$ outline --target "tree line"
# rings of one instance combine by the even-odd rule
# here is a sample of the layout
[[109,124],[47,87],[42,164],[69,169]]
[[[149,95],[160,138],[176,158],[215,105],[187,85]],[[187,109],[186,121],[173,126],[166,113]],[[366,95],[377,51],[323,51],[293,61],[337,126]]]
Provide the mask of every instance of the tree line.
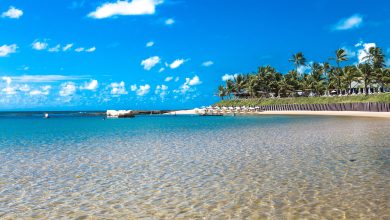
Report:
[[[225,84],[218,87],[218,95],[221,99],[242,98],[273,97],[319,96],[328,95],[335,95],[368,94],[372,92],[384,92],[389,90],[390,80],[390,69],[385,66],[385,56],[380,47],[372,47],[367,50],[367,55],[363,58],[361,63],[354,65],[343,65],[348,59],[347,52],[341,48],[335,51],[335,55],[326,62],[321,63],[315,62],[308,64],[304,54],[300,52],[293,54],[289,61],[293,63],[294,69],[285,74],[280,73],[273,67],[268,65],[259,67],[257,73],[241,74],[236,74],[232,79],[228,79]],[[307,67],[310,71],[308,73],[297,70],[303,67]]]

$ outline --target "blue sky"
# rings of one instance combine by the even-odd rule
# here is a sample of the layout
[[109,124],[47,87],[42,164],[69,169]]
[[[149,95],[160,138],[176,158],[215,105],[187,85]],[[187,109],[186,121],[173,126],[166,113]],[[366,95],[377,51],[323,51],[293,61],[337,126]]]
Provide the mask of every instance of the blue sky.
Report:
[[219,101],[215,95],[217,86],[233,74],[256,71],[257,66],[271,64],[284,73],[294,67],[287,61],[293,53],[302,51],[309,61],[325,61],[340,47],[347,49],[351,63],[357,63],[367,47],[374,45],[380,46],[390,58],[390,3],[386,1],[366,1],[360,0],[340,1],[326,0],[290,2],[285,1],[231,0],[130,0],[126,1],[96,0],[41,0],[37,1],[3,0],[0,5],[0,110],[88,110],[113,108],[120,109],[175,109],[199,107]]

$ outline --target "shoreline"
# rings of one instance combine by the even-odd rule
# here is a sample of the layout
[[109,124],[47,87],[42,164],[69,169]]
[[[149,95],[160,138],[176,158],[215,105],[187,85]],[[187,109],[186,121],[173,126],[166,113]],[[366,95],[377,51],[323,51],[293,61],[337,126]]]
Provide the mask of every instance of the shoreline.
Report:
[[[240,113],[236,113],[236,115],[295,115],[299,116],[300,115],[321,116],[340,116],[361,117],[367,117],[386,118],[390,119],[390,112],[375,112],[353,111],[265,111],[263,112],[256,112]],[[176,111],[173,111],[169,113],[166,113],[166,115],[195,115],[197,114],[195,110],[180,110]],[[226,114],[231,116],[231,113]]]

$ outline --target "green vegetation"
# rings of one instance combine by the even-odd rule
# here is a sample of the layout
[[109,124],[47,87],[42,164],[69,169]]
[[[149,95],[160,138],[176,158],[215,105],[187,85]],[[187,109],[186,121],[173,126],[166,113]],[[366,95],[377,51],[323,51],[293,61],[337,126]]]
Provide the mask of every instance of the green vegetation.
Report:
[[347,96],[319,97],[305,97],[283,98],[258,98],[240,99],[236,99],[224,100],[214,105],[219,107],[226,106],[268,106],[272,105],[295,104],[320,104],[343,103],[354,103],[371,102],[375,102],[390,103],[390,93],[382,93],[380,94],[374,94],[367,96],[365,95]]
[[[380,47],[373,47],[366,51],[367,55],[362,59],[360,64],[354,65],[343,65],[348,59],[347,52],[343,49],[339,49],[335,51],[335,55],[327,61],[322,63],[314,62],[307,64],[307,60],[301,52],[294,54],[289,61],[293,63],[294,69],[285,74],[278,72],[275,68],[268,65],[259,67],[257,73],[239,74],[233,76],[225,82],[225,85],[218,86],[218,95],[222,100],[223,105],[256,105],[265,103],[260,105],[303,103],[328,103],[351,102],[389,102],[389,95],[371,95],[371,93],[390,91],[390,69],[385,67],[385,56]],[[365,94],[356,96],[354,94]],[[334,66],[329,62],[334,62]]]

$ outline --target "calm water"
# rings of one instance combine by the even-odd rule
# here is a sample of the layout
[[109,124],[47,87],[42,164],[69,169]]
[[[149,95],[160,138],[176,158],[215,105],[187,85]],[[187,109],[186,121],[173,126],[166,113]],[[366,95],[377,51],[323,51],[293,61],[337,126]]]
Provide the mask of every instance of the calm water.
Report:
[[287,116],[243,117],[149,116],[118,120],[103,120],[99,117],[57,117],[47,120],[32,116],[14,117],[2,116],[0,122],[0,219],[32,218],[43,219],[193,219],[201,218],[210,219],[322,219],[390,219],[390,120],[340,117],[293,117]]

